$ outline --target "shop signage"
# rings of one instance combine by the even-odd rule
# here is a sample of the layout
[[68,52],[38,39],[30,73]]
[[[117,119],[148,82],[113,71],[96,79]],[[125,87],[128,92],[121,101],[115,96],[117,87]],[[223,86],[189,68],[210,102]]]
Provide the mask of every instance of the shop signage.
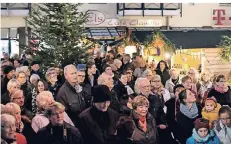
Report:
[[231,10],[230,8],[228,9],[213,9],[212,14],[213,26],[221,26],[219,27],[226,26],[231,27]]
[[158,27],[162,26],[161,20],[149,19],[138,19],[140,18],[134,19],[106,19],[104,14],[98,11],[94,10],[92,11],[88,11],[88,18],[86,24],[85,22],[85,27],[115,27],[119,26],[134,27]]

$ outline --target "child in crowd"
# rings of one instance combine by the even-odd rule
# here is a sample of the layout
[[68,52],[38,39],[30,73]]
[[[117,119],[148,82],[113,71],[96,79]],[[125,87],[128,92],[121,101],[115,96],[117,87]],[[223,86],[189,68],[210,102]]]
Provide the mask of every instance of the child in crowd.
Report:
[[218,114],[219,118],[218,120],[213,122],[213,129],[217,136],[220,141],[221,144],[231,144],[231,108],[228,106],[222,106],[220,109]]
[[202,110],[202,118],[209,120],[210,129],[212,126],[212,122],[218,119],[218,112],[221,107],[222,106],[218,103],[217,102],[215,98],[213,97],[209,98],[206,99],[204,108]]
[[220,144],[218,137],[216,136],[213,130],[210,130],[209,121],[209,120],[201,118],[197,118],[199,119],[196,119],[195,124],[195,128],[193,129],[193,133],[191,137],[187,139],[186,144]]

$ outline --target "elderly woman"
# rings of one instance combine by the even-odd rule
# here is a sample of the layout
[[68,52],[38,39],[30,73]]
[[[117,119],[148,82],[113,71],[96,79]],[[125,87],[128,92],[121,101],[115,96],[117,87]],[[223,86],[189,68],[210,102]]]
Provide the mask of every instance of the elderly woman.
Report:
[[21,88],[20,82],[19,81],[15,79],[12,79],[8,82],[7,87],[7,92],[3,95],[2,95],[1,99],[1,103],[4,104],[8,103],[9,101],[10,103],[10,96],[13,91]]
[[[36,99],[36,103],[38,110],[37,114],[36,115],[32,120],[32,122],[31,126],[36,133],[38,132],[38,130],[48,125],[49,124],[49,120],[45,115],[45,111],[50,105],[51,107],[54,102],[55,102],[51,92],[47,91],[44,91],[39,94],[38,95]],[[65,111],[64,114],[64,121],[74,126],[73,122],[70,119],[66,113]]]
[[187,75],[191,77],[192,79],[192,86],[191,90],[194,91],[194,92],[197,96],[199,93],[199,92],[201,85],[199,82],[199,75],[198,71],[194,68],[190,67],[192,68],[189,68],[188,72],[187,70]]
[[30,78],[30,83],[31,83],[33,87],[35,87],[37,82],[40,78],[39,75],[36,74],[32,74]]
[[200,105],[196,104],[196,101],[195,94],[190,91],[191,90],[185,89],[179,93],[180,107],[180,111],[176,118],[177,122],[177,128],[176,132],[177,134],[177,138],[180,143],[185,144],[187,139],[192,135],[192,131],[194,127],[194,122],[197,118],[201,118],[202,117],[201,114],[202,108]]
[[164,106],[165,102],[169,100],[171,98],[170,94],[168,90],[164,88],[161,82],[161,77],[158,75],[154,76],[151,80],[151,93],[156,96],[160,99],[164,108],[165,114],[166,112],[166,107]]
[[14,117],[14,116],[7,114],[2,114],[1,117],[1,144],[27,144],[26,138],[22,134],[16,133],[16,121]]
[[16,69],[16,73],[19,71],[23,71],[26,75],[28,82],[29,80],[30,74],[30,70],[28,66],[22,66]]
[[59,89],[61,86],[62,85],[58,83],[57,74],[56,69],[53,67],[52,67],[48,69],[45,75],[45,77],[48,83],[48,89],[52,94],[54,98],[55,99],[59,90]]
[[182,83],[181,82],[179,75],[179,71],[175,68],[173,68],[169,70],[170,79],[166,81],[165,87],[170,93],[172,98],[173,97],[174,97],[173,89],[175,85],[176,86],[178,84]]
[[[125,123],[121,122],[124,121],[124,117],[128,117],[126,116],[121,117],[117,125],[118,133],[121,139],[121,137],[125,136],[129,139],[135,144],[158,144],[157,138],[158,136],[157,130],[157,126],[154,118],[148,112],[149,106],[149,102],[147,98],[139,95],[135,97],[132,103],[133,109],[130,114],[130,116],[132,120],[130,120],[130,123]],[[122,135],[120,134],[124,131],[121,131],[121,127],[123,127],[124,125],[127,129],[124,130],[128,132],[126,134]],[[128,127],[125,126],[127,125]]]
[[213,85],[211,81],[210,82],[211,78],[210,73],[207,71],[203,72],[201,75],[201,79],[200,83],[201,85],[198,95],[199,98],[201,103],[204,104],[205,101],[208,95],[208,93],[212,87]]
[[229,105],[231,108],[231,90],[227,83],[226,84],[226,79],[224,75],[221,75],[217,76],[215,80],[215,84],[214,88],[211,89],[208,94],[208,97],[215,97],[217,101],[217,103],[220,103],[222,105]]
[[142,74],[141,77],[146,78],[150,81],[152,80],[153,76],[153,74],[151,70],[150,69],[146,69]]

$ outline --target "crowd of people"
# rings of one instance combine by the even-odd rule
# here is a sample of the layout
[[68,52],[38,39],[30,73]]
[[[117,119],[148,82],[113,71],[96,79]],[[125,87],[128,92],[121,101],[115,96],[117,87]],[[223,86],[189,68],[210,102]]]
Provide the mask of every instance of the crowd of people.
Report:
[[4,54],[4,57],[1,61],[1,144],[114,144],[231,144],[231,89],[228,83],[230,77],[223,75],[213,75],[207,71],[200,73],[196,68],[189,68],[186,74],[181,75],[178,69],[169,67],[168,63],[161,59],[158,64],[152,63],[151,65],[141,56],[135,53],[133,58],[129,54],[119,55],[110,49],[105,56],[98,52],[88,58],[86,64],[80,64],[76,65],[70,64],[63,67],[54,66],[47,69],[45,72],[40,69],[41,63],[34,60],[31,55],[28,56],[24,55],[20,60],[18,57],[10,58],[8,54]]

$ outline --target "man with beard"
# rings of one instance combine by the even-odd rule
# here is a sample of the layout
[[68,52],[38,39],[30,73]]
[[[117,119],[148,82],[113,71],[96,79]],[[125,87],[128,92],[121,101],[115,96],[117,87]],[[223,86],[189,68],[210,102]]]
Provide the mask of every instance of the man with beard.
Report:
[[89,108],[85,110],[81,115],[80,113],[80,128],[79,128],[83,138],[84,142],[84,144],[110,144],[114,142],[115,141],[116,129],[116,124],[119,119],[119,114],[113,110],[109,108],[109,107],[111,100],[110,91],[108,87],[104,85],[99,85],[93,88],[93,105]]
[[64,121],[64,115],[65,107],[60,103],[56,102],[46,110],[46,114],[50,121],[50,123],[45,127],[39,130],[37,134],[37,138],[36,143],[39,144],[83,144],[82,138],[80,133],[77,128],[65,122]]

